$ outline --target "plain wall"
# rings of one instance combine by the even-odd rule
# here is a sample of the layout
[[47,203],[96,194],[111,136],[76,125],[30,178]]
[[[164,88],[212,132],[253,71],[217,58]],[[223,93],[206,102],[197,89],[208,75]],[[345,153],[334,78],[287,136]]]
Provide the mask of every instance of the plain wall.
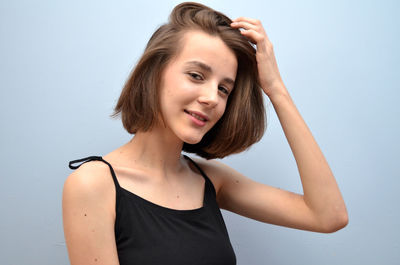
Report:
[[[295,103],[323,151],[337,179],[348,208],[350,223],[345,229],[333,234],[322,234],[302,231],[266,224],[222,210],[239,264],[387,264],[398,264],[400,257],[399,207],[400,199],[399,137],[400,133],[399,117],[400,23],[400,3],[396,1],[206,1],[202,2],[234,18],[242,15],[261,19],[273,46],[283,79]],[[92,155],[104,155],[132,138],[124,130],[120,121],[109,118],[126,78],[142,52],[147,41],[155,29],[167,20],[168,14],[179,1],[9,1],[1,0],[0,5],[0,210],[0,265],[36,264],[40,265],[69,264],[62,228],[61,198],[63,183],[71,171],[68,167],[68,161]],[[268,128],[263,140],[246,152],[223,159],[224,162],[257,181],[296,192],[303,192],[295,162],[272,106],[266,98],[268,117]]]

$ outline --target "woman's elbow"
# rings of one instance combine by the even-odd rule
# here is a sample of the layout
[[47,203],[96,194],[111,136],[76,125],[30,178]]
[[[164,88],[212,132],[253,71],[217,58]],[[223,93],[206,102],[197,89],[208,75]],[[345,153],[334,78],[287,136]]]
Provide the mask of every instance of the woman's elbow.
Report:
[[335,214],[335,216],[331,217],[329,221],[325,222],[325,225],[323,225],[323,228],[321,232],[326,233],[333,233],[347,226],[349,220],[348,216],[347,211],[343,211],[345,212]]

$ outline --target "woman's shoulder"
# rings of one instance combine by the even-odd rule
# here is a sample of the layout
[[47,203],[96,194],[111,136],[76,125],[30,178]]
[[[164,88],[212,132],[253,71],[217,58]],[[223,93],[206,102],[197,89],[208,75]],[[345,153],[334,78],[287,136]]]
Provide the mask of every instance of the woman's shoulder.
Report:
[[207,160],[203,158],[195,157],[191,159],[194,160],[196,164],[200,167],[209,178],[212,182],[216,191],[217,195],[219,193],[220,189],[225,182],[234,175],[238,173],[232,168],[226,164],[220,161],[213,159]]
[[108,165],[100,161],[91,161],[83,164],[77,169],[68,176],[64,183],[63,192],[63,198],[74,198],[86,202],[93,202],[97,201],[97,203],[100,201],[105,202],[111,200],[114,195],[115,197],[115,191],[112,195],[113,182]]
[[215,159],[211,159],[207,160],[203,158],[197,157],[193,157],[192,160],[194,160],[200,167],[205,173],[209,172],[214,176],[218,178],[221,178],[234,171],[234,169],[226,164],[226,163],[219,161]]
[[99,161],[90,161],[82,164],[67,177],[66,182],[69,183],[84,187],[101,187],[106,180],[106,175],[110,175],[109,166],[103,162]]
[[112,179],[107,165],[99,161],[91,161],[83,164],[68,176],[64,184],[62,201],[63,223],[65,236],[68,247],[71,264],[88,264],[94,261],[92,259],[101,253],[104,264],[117,264],[118,260],[116,251],[114,231],[115,219],[115,194],[112,191]]

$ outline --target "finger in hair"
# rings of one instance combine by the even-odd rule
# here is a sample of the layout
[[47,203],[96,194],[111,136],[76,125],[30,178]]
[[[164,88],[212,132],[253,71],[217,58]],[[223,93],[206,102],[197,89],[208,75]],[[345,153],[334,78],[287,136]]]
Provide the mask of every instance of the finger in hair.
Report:
[[233,22],[240,22],[242,21],[250,23],[255,25],[259,25],[261,24],[260,20],[246,17],[240,17],[235,19],[234,18]]
[[237,28],[242,28],[247,30],[252,29],[252,30],[259,31],[259,27],[253,24],[243,21],[239,22],[233,22],[231,25],[232,27]]
[[263,40],[263,36],[257,32],[253,30],[242,30],[241,33],[246,37],[254,44],[256,44]]

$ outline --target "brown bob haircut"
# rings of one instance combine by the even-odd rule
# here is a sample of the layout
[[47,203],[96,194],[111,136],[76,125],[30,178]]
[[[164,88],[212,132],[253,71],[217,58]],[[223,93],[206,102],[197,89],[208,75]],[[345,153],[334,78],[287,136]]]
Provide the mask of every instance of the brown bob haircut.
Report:
[[266,125],[266,120],[262,93],[259,84],[255,49],[246,37],[241,35],[240,30],[230,27],[231,19],[221,13],[201,4],[190,2],[185,2],[176,6],[170,14],[169,22],[159,27],[151,37],[142,56],[127,81],[111,116],[115,119],[120,113],[124,128],[131,134],[141,131],[149,131],[159,119],[159,102],[158,89],[163,71],[168,64],[179,52],[184,33],[193,30],[200,30],[213,36],[217,36],[235,53],[238,63],[237,73],[233,91],[229,96],[224,114],[216,124],[205,134],[200,142],[196,144],[184,143],[182,151],[196,154],[206,159],[221,158],[231,154],[238,153],[245,150],[262,138]]

